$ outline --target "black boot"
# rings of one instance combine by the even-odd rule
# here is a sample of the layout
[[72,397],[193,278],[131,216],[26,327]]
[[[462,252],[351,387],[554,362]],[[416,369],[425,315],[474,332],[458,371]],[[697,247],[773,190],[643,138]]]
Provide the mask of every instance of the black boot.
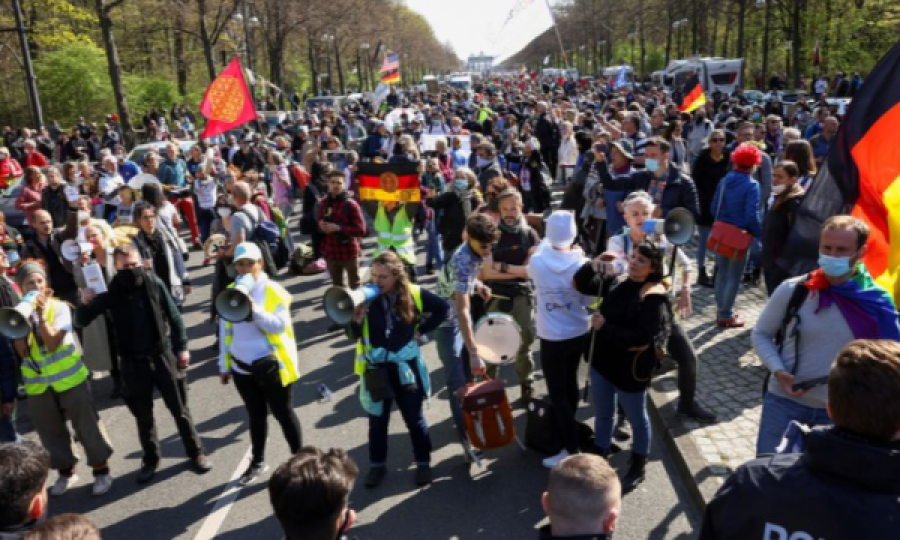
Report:
[[713,288],[714,284],[712,278],[708,274],[704,265],[700,269],[699,275],[697,281],[697,285],[709,288]]
[[632,453],[629,469],[625,475],[621,480],[621,487],[623,495],[628,493],[635,489],[637,485],[641,483],[645,478],[645,469],[647,461],[647,456],[634,453]]
[[628,440],[631,438],[631,434],[629,432],[626,428],[626,418],[624,414],[618,414],[617,419],[614,430],[613,438],[618,441],[623,442]]

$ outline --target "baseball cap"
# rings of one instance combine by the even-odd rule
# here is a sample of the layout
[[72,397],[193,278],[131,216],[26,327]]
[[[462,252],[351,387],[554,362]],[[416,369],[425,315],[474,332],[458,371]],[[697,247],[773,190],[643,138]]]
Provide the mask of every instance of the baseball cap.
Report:
[[262,255],[260,249],[256,244],[248,242],[241,242],[235,249],[233,260],[236,262],[242,259],[249,259],[255,261],[262,260]]

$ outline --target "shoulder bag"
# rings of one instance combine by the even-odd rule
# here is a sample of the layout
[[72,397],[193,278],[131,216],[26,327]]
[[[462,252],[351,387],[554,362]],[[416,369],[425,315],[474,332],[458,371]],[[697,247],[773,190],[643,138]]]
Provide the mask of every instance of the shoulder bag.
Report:
[[707,242],[707,249],[717,254],[730,259],[744,259],[754,237],[746,231],[734,225],[718,220],[718,216],[721,212],[726,186],[723,184],[721,189],[716,213],[716,217]]

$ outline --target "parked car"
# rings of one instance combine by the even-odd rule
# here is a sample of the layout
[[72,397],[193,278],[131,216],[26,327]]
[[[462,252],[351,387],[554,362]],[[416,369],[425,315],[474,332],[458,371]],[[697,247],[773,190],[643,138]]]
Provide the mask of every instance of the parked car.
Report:
[[[140,166],[143,162],[144,156],[153,149],[161,155],[165,153],[165,147],[170,143],[166,140],[142,144],[137,146],[127,155],[127,159],[134,162]],[[176,141],[180,149],[180,153],[182,157],[188,156],[191,148],[197,144],[197,141]]]
[[24,176],[20,176],[13,181],[7,188],[0,193],[0,212],[2,212],[8,224],[13,227],[20,230],[24,229],[26,216],[24,212],[15,207],[16,199],[20,192],[24,181]]

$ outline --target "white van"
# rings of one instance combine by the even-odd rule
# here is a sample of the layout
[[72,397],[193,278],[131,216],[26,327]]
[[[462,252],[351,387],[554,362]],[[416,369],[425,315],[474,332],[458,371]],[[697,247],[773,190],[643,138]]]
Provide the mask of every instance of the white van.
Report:
[[471,93],[473,88],[472,81],[472,77],[468,75],[460,75],[458,76],[452,76],[449,81],[449,85],[454,88],[462,91]]
[[670,61],[662,77],[663,87],[667,93],[683,90],[685,84],[694,74],[698,74],[702,86],[705,92],[710,94],[717,90],[726,94],[732,94],[736,88],[744,85],[743,74],[745,60],[743,58],[729,59],[718,57],[692,57],[688,59]]

